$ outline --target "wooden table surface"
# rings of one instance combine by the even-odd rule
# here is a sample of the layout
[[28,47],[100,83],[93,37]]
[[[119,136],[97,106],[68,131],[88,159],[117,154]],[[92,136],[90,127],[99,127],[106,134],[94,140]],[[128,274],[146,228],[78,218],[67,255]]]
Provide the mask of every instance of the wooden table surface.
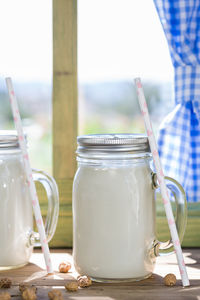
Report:
[[[107,284],[93,283],[92,287],[79,289],[77,292],[67,292],[63,285],[77,277],[74,267],[69,274],[62,274],[57,272],[59,263],[65,260],[72,261],[71,250],[51,250],[54,270],[56,270],[54,275],[47,276],[44,267],[45,269],[42,253],[39,251],[34,252],[32,256],[29,264],[22,268],[14,270],[0,272],[0,278],[4,277],[8,277],[12,279],[13,284],[11,288],[6,290],[12,295],[12,300],[21,299],[18,287],[19,283],[25,281],[37,285],[38,289],[37,293],[38,299],[48,299],[48,291],[55,287],[61,289],[63,294],[63,299],[96,300],[108,300],[115,299],[119,300],[134,299],[150,300],[165,299],[186,299],[188,300],[193,299],[200,300],[200,249],[184,249],[184,255],[191,286],[186,288],[182,287],[175,255],[162,257],[158,257],[155,271],[153,277],[139,282]],[[163,283],[163,277],[169,273],[174,273],[177,277],[177,284],[173,287],[166,287]]]

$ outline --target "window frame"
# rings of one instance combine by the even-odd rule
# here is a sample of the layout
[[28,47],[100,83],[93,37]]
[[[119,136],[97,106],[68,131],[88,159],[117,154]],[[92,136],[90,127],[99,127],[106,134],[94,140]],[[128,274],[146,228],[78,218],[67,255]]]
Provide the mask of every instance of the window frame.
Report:
[[75,154],[78,123],[77,116],[78,91],[77,82],[77,0],[53,0],[53,175],[58,185],[60,202],[60,211],[58,224],[56,232],[56,236],[52,241],[51,246],[68,247],[72,247],[72,187],[73,179],[76,169],[76,161]]

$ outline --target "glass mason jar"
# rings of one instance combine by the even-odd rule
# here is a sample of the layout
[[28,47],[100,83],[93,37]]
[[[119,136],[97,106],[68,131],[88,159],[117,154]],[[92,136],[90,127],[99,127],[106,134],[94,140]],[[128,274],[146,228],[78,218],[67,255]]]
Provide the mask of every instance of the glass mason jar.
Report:
[[[40,246],[39,234],[33,231],[33,215],[31,199],[24,169],[22,153],[19,147],[17,135],[15,133],[7,131],[1,131],[0,136],[0,271],[3,270],[20,267],[28,263],[30,257],[34,246]],[[44,187],[46,191],[48,200],[48,210],[45,225],[47,240],[50,241],[54,234],[56,228],[58,217],[59,207],[58,190],[55,181],[52,177],[41,171],[33,170],[33,177],[35,181],[39,181]]]
[[[81,274],[86,274],[96,281],[122,281],[139,280],[149,277],[154,269],[156,256],[173,251],[172,242],[160,243],[156,238],[155,221],[156,217],[155,208],[155,191],[158,186],[155,174],[150,167],[152,160],[147,137],[143,135],[129,134],[107,134],[105,135],[87,135],[78,137],[78,146],[77,153],[78,169],[75,176],[73,187],[73,256],[76,270]],[[177,212],[176,223],[181,241],[183,237],[186,223],[186,201],[185,194],[181,186],[174,179],[166,178],[167,185],[173,194],[177,204]]]

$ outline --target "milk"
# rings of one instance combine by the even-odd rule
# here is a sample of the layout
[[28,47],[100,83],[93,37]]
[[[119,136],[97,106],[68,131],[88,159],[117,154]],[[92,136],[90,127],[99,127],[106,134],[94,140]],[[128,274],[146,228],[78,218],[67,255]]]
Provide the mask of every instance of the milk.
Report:
[[28,235],[32,229],[33,225],[32,209],[31,202],[27,185],[25,182],[25,177],[23,169],[23,165],[18,154],[13,154],[8,156],[4,155],[0,155],[0,270],[2,269],[15,267],[27,263],[30,257],[33,248],[28,246]]
[[73,236],[74,249],[73,254],[76,270],[81,274],[86,274],[97,280],[112,279],[124,280],[131,279],[140,279],[148,276],[152,273],[155,262],[155,258],[152,254],[153,244],[155,237],[155,205],[151,174],[148,161],[143,160],[138,163],[128,163],[93,166],[81,163],[76,174],[73,189],[73,215],[74,219]]

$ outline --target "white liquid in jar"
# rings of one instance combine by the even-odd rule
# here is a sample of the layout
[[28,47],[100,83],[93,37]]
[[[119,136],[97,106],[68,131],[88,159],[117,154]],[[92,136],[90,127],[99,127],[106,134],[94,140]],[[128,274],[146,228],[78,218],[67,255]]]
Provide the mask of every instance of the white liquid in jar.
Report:
[[81,165],[78,170],[75,179],[73,190],[74,240],[74,249],[73,255],[76,269],[81,274],[86,274],[97,279],[137,279],[149,276],[152,272],[154,268],[155,260],[151,255],[151,251],[155,237],[155,206],[154,193],[152,187],[151,171],[147,163],[143,163],[118,166],[91,166]]
[[23,169],[23,165],[18,156],[16,154],[11,156],[7,160],[5,156],[0,157],[0,270],[6,268],[22,265],[28,262],[29,259],[32,252],[32,247],[27,247],[28,235],[33,226],[32,207],[28,190]]

